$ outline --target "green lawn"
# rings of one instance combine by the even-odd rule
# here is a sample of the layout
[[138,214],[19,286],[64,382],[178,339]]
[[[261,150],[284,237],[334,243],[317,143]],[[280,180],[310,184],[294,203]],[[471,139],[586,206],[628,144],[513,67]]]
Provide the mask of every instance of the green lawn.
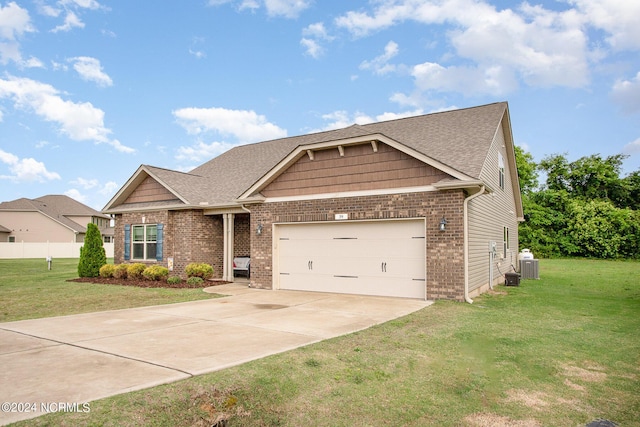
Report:
[[45,259],[0,259],[0,322],[109,310],[188,301],[211,298],[215,295],[205,293],[200,289],[180,289],[140,288],[127,286],[99,285],[84,283],[67,282],[67,280],[79,277],[77,271],[78,259],[55,259],[52,265],[52,270],[48,270]]
[[541,280],[524,280],[519,287],[500,287],[468,304],[442,301],[411,315],[366,330],[224,370],[159,387],[92,402],[89,414],[53,414],[24,422],[19,425],[212,426],[219,418],[229,418],[226,426],[582,426],[596,419],[614,420],[619,426],[640,426],[640,263],[581,260],[541,260]]

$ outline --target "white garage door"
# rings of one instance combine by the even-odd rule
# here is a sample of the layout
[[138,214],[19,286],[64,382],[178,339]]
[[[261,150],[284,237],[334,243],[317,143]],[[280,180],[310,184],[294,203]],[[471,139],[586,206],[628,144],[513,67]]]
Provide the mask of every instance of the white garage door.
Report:
[[419,298],[425,298],[425,224],[423,220],[386,220],[380,221],[314,223],[277,225],[275,231],[275,271],[279,289],[299,290]]

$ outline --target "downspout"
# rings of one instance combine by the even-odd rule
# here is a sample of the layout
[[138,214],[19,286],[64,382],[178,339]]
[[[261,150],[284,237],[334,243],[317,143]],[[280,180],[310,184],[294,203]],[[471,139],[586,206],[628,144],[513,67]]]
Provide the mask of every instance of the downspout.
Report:
[[479,196],[484,194],[486,186],[482,185],[480,191],[474,194],[469,196],[464,200],[463,205],[463,209],[464,249],[464,298],[467,303],[472,304],[473,300],[469,296],[469,242],[468,231],[469,227],[468,222],[468,202]]

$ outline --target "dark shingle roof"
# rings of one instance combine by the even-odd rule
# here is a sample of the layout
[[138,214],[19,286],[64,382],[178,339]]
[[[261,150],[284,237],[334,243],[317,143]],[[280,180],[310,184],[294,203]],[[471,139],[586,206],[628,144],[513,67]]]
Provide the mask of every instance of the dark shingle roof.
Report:
[[[489,149],[507,107],[506,101],[482,106],[436,113],[362,125],[354,125],[340,129],[278,139],[235,147],[187,173],[178,172],[150,166],[143,166],[189,205],[230,205],[239,196],[266,174],[297,147],[377,134],[381,134],[424,155],[475,179],[479,177]],[[113,207],[110,202],[106,207],[111,211]]]
[[49,195],[34,199],[22,198],[10,201],[0,203],[0,210],[13,211],[19,211],[40,212],[74,231],[82,233],[86,231],[86,227],[81,225],[70,219],[66,216],[96,216],[108,219],[109,217],[65,195]]

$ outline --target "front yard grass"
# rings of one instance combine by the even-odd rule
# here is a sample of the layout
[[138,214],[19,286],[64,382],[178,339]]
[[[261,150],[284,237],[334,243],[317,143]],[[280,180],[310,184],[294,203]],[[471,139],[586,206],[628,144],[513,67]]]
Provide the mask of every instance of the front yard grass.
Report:
[[45,259],[0,259],[0,322],[92,312],[180,302],[211,298],[215,296],[204,292],[200,289],[137,288],[136,287],[67,282],[67,280],[79,277],[77,271],[78,259],[57,259],[53,261],[52,269],[48,271]]
[[524,426],[582,426],[599,418],[614,421],[620,426],[640,426],[640,263],[581,260],[542,260],[540,264],[541,280],[524,280],[519,287],[500,287],[476,299],[473,305],[443,301],[413,314],[369,329],[214,373],[158,387],[92,402],[90,414],[53,414],[26,421],[18,425],[209,426],[222,419],[228,419],[226,426]]

